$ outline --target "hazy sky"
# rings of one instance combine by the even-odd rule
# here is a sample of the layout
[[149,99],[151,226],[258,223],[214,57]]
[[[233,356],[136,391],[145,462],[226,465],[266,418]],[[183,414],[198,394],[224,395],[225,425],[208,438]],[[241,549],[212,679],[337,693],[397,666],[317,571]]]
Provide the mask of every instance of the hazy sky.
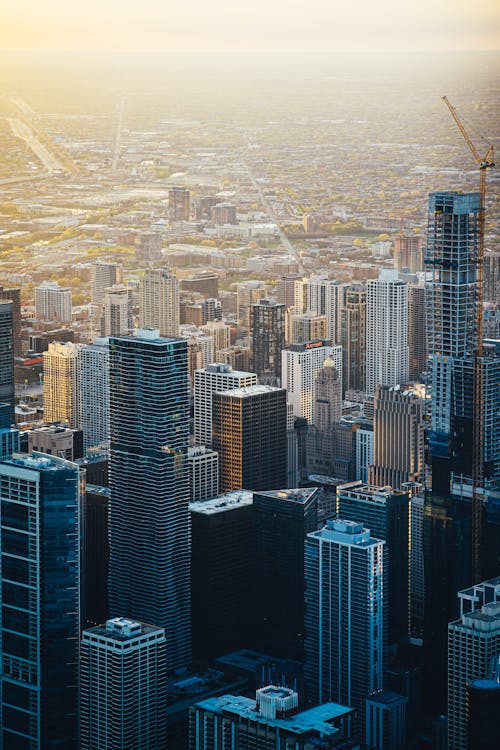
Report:
[[498,49],[500,33],[500,2],[494,0],[83,0],[2,0],[0,12],[0,50],[72,50],[269,51],[397,50],[460,49]]

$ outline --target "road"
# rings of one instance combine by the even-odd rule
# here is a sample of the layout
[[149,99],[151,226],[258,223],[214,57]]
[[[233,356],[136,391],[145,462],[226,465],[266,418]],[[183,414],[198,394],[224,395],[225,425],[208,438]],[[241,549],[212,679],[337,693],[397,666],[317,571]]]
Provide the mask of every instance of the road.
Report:
[[14,136],[18,137],[25,141],[29,147],[40,160],[46,169],[51,172],[60,170],[67,171],[63,163],[52,154],[40,141],[26,124],[17,118],[8,118],[9,125]]

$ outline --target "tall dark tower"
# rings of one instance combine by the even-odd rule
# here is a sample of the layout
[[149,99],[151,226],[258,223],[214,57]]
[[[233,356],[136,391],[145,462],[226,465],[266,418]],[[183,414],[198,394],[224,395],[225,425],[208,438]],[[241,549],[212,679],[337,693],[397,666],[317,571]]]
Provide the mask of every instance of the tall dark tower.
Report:
[[13,331],[13,302],[9,300],[4,300],[0,299],[0,402],[4,402],[10,404],[10,421],[14,423],[14,354]]
[[262,299],[257,303],[252,305],[250,309],[250,321],[252,341],[253,369],[257,374],[261,382],[276,386],[280,384],[281,378],[281,352],[285,345],[285,306],[272,299]]

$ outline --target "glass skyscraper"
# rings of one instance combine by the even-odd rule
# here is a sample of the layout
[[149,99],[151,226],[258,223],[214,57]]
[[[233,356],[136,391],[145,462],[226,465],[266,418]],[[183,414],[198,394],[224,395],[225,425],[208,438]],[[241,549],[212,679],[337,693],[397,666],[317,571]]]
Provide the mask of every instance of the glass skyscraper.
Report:
[[1,508],[0,539],[1,561],[0,600],[1,611],[0,644],[2,670],[0,679],[2,716],[0,746],[5,750],[73,750],[76,746],[77,722],[77,672],[79,617],[79,470],[76,465],[60,458],[34,453],[30,456],[18,454],[0,463],[0,494]]
[[185,340],[160,338],[157,330],[138,330],[135,336],[110,338],[110,568],[109,587],[111,617],[123,616],[163,627],[166,634],[168,669],[174,669],[190,661],[190,568],[189,483],[187,457],[189,431],[187,345]]
[[13,327],[14,323],[13,318],[13,301],[0,299],[0,401],[10,404],[10,421],[14,423],[14,356]]

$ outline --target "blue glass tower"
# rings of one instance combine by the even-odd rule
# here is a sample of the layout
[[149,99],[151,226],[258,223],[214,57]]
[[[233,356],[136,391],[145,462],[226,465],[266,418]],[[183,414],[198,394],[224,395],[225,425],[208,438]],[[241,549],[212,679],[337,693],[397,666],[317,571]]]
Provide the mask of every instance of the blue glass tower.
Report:
[[187,344],[185,340],[159,337],[157,330],[138,330],[136,336],[110,338],[110,566],[109,591],[111,616],[124,616],[163,627],[166,633],[168,669],[174,669],[190,661],[190,573],[189,482],[187,460],[189,430]]
[[5,750],[73,750],[76,746],[77,720],[77,674],[79,615],[79,471],[76,465],[65,460],[34,452],[30,457],[19,454],[0,463],[0,539],[1,561],[0,598],[1,613],[0,642],[2,669],[0,680],[1,700],[0,746]]

